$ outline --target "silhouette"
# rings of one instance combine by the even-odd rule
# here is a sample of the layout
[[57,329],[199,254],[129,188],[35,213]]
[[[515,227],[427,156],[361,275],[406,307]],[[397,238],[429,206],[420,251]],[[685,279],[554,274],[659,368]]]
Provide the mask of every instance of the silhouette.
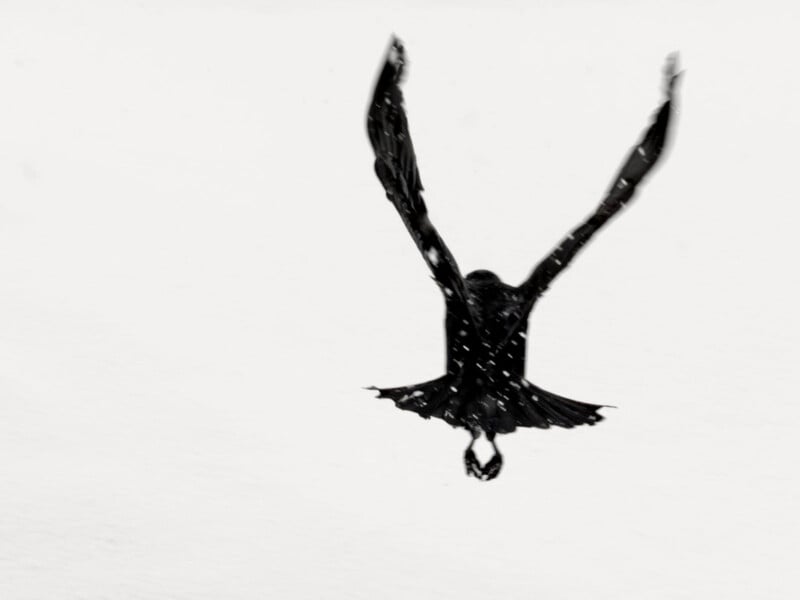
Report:
[[[451,253],[430,221],[422,195],[423,188],[408,127],[400,85],[404,72],[405,54],[400,40],[393,38],[368,111],[367,132],[376,157],[374,168],[389,200],[394,205],[444,295],[446,310],[446,374],[428,382],[393,388],[367,388],[379,391],[378,397],[392,399],[398,408],[413,411],[425,418],[438,417],[453,426],[466,428],[473,437],[463,456],[467,474],[487,481],[499,475],[503,459],[495,443],[495,435],[513,432],[517,427],[574,427],[580,425],[593,425],[604,418],[598,411],[604,406],[572,400],[542,389],[524,378],[528,317],[537,300],[586,243],[632,198],[637,186],[656,163],[664,147],[672,106],[673,90],[678,77],[675,56],[669,57],[665,68],[664,101],[640,142],[633,148],[596,211],[570,233],[536,267],[520,287],[509,286],[488,270],[476,270],[463,278]],[[494,449],[494,456],[482,467],[471,447],[483,431]]]

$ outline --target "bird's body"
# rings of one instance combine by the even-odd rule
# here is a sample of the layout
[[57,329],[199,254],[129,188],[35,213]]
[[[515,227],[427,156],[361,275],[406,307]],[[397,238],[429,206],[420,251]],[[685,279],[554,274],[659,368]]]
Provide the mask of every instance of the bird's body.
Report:
[[[667,64],[667,98],[641,142],[633,149],[597,210],[575,229],[541,262],[521,285],[516,287],[505,284],[491,271],[479,270],[462,277],[451,253],[430,221],[422,195],[422,187],[399,86],[403,74],[404,54],[402,45],[395,39],[378,80],[367,120],[369,138],[376,156],[375,169],[389,199],[395,207],[423,256],[443,294],[446,308],[446,374],[436,379],[418,384],[393,388],[378,388],[379,396],[392,399],[399,408],[415,412],[426,418],[439,418],[454,426],[468,429],[475,440],[482,431],[493,444],[496,434],[510,433],[518,427],[571,427],[600,422],[602,406],[568,399],[542,389],[525,379],[526,343],[529,315],[536,302],[554,279],[598,230],[631,199],[637,184],[654,165],[664,145],[671,108],[672,88],[677,77],[673,61]],[[468,474],[489,480],[499,473],[502,459],[496,447],[494,458],[482,468],[472,452],[471,443],[464,456]]]
[[466,319],[456,311],[448,311],[445,321],[446,341],[446,373],[437,379],[409,386],[380,389],[380,396],[391,398],[399,408],[416,412],[426,418],[440,418],[453,426],[466,428],[477,438],[482,431],[492,441],[495,435],[513,432],[518,427],[547,428],[551,426],[570,427],[583,424],[594,424],[603,418],[598,412],[601,406],[567,399],[542,389],[525,379],[526,349],[529,309],[520,290],[502,282],[490,271],[475,271],[464,278],[467,303],[473,315],[473,320]]

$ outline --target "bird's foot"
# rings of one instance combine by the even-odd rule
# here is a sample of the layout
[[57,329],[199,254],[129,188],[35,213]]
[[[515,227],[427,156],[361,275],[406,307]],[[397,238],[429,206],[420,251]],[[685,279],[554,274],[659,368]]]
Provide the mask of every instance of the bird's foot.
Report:
[[469,445],[464,454],[464,461],[467,475],[475,477],[483,481],[488,481],[497,477],[502,469],[503,461],[502,455],[498,450],[493,440],[491,442],[495,452],[493,456],[485,465],[481,465],[472,449],[473,442]]
[[482,476],[482,467],[471,447],[464,452],[464,461],[467,475],[475,477],[480,479]]
[[497,451],[492,458],[482,469],[483,477],[480,478],[484,481],[492,480],[497,477],[502,469],[503,461],[502,455]]

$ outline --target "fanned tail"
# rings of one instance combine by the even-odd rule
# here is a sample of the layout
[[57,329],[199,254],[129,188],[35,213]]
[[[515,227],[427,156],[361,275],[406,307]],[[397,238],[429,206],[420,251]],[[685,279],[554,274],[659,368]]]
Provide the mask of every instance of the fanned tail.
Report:
[[520,377],[518,387],[513,385],[515,393],[510,397],[517,402],[512,402],[516,424],[523,427],[530,427],[547,428],[554,426],[569,428],[581,425],[593,425],[603,420],[603,416],[598,411],[606,406],[587,403],[570,399],[545,390]]
[[521,376],[504,377],[503,384],[496,382],[490,388],[474,387],[469,384],[470,378],[460,373],[446,375],[423,383],[393,388],[366,388],[378,391],[378,398],[390,398],[398,408],[414,412],[427,419],[439,418],[456,427],[464,427],[471,430],[480,429],[486,432],[503,434],[512,432],[518,427],[532,427],[546,429],[552,427],[571,428],[582,425],[593,425],[604,419],[599,410],[607,406],[576,401],[545,390],[533,384]]
[[462,377],[449,374],[426,382],[402,387],[387,388],[370,387],[366,389],[378,391],[378,398],[390,398],[398,408],[415,412],[425,419],[429,419],[433,417],[442,419],[455,426],[462,425],[460,419],[463,415],[463,404],[462,397],[458,392]]

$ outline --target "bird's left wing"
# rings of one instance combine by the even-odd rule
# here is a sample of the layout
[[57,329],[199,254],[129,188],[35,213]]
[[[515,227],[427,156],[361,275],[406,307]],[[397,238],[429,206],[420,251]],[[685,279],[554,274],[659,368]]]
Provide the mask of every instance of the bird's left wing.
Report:
[[405,64],[404,48],[397,38],[393,39],[376,85],[367,116],[367,128],[369,139],[375,155],[375,171],[385,190],[387,197],[398,212],[444,295],[448,312],[455,313],[474,331],[474,321],[468,300],[465,283],[454,258],[430,220],[422,195],[423,190],[405,111],[403,95],[400,88]]

